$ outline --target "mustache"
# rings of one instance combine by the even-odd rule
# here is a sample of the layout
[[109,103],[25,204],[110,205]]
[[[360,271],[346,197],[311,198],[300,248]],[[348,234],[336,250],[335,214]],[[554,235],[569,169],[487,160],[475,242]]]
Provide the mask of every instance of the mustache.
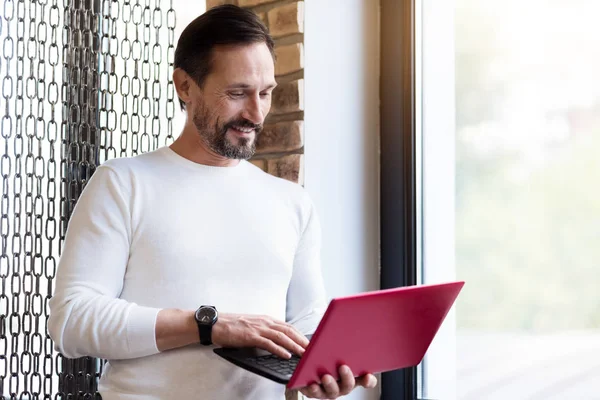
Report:
[[254,130],[255,130],[256,134],[259,134],[262,130],[264,125],[260,124],[255,124],[245,119],[236,119],[238,120],[234,120],[230,121],[224,125],[223,129],[223,133],[224,133],[228,130],[226,129],[233,128],[231,127],[236,126],[244,128],[250,128]]

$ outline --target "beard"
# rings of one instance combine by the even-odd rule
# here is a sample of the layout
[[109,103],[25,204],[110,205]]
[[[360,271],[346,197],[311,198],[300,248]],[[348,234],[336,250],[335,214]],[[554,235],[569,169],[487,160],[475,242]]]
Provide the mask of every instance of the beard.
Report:
[[[212,151],[221,156],[231,159],[241,159],[248,160],[253,156],[256,150],[256,141],[259,134],[262,130],[262,124],[255,124],[243,118],[237,118],[221,123],[218,117],[212,127],[210,121],[210,112],[204,104],[199,104],[193,115],[193,122],[199,134],[201,139],[208,147]],[[233,128],[233,126],[254,129],[254,137],[248,138],[239,137],[235,138],[231,138],[227,136],[228,130]]]

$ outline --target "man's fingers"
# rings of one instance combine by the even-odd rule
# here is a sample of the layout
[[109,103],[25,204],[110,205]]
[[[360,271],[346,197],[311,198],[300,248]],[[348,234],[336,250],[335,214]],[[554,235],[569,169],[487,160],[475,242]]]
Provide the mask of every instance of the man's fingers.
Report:
[[290,324],[284,323],[278,322],[280,323],[275,323],[272,327],[277,330],[282,332],[285,334],[305,349],[309,345],[309,340],[294,327]]
[[314,383],[300,390],[303,395],[310,398],[324,399],[337,398],[348,394],[357,386],[362,386],[368,389],[374,388],[377,384],[377,380],[375,376],[370,373],[355,379],[351,370],[348,366],[341,366],[339,369],[340,380],[336,381],[331,375],[326,374],[321,379],[321,385]]
[[321,399],[326,399],[326,394],[323,390],[320,385],[316,384],[312,384],[300,390],[301,393],[305,396],[306,396],[310,398]]
[[304,352],[304,348],[297,343],[284,333],[284,332],[277,330],[267,328],[262,334],[262,335],[285,349],[298,355],[302,355]]
[[358,386],[359,385],[362,386],[368,389],[370,389],[374,388],[377,384],[377,379],[374,375],[370,374],[366,374],[366,375],[359,377],[356,382]]
[[254,341],[254,346],[260,348],[280,357],[288,360],[291,356],[290,352],[283,347],[277,344],[271,340],[265,337],[261,336],[257,336]]
[[340,381],[339,386],[340,394],[345,395],[349,393],[354,389],[356,382],[353,374],[351,370],[348,366],[343,365],[339,369]]
[[329,398],[336,398],[340,396],[340,388],[336,380],[330,375],[326,373],[321,379],[321,384],[323,387],[325,392],[325,396]]

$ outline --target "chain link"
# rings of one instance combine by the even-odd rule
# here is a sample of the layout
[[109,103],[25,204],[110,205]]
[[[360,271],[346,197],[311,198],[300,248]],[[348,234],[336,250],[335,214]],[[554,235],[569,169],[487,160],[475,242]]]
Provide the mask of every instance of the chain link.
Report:
[[11,74],[11,61],[14,57],[15,49],[15,43],[10,34],[15,12],[14,3],[5,1],[3,9],[4,15],[2,22],[3,26],[0,30],[0,36],[4,37],[2,45],[2,62],[0,62],[0,75],[5,68],[2,80],[2,95],[5,108],[0,127],[0,132],[4,142],[4,149],[0,173],[2,177],[2,197],[0,201],[0,209],[2,214],[0,218],[0,231],[2,254],[0,258],[0,395],[7,395],[7,384],[10,384],[9,369],[9,360],[8,354],[12,358],[13,348],[9,346],[7,334],[8,317],[10,313],[9,298],[12,294],[7,289],[7,282],[11,269],[7,251],[8,239],[10,229],[9,222],[9,178],[11,174],[11,160],[9,156],[9,140],[13,134],[13,114],[11,113],[10,102],[14,92],[14,81]]
[[56,108],[59,101],[59,94],[56,68],[59,63],[58,38],[58,29],[60,22],[60,12],[57,0],[52,0],[52,5],[49,12],[50,38],[49,52],[50,78],[48,89],[48,102],[50,109],[50,115],[47,127],[47,134],[49,157],[46,168],[47,176],[47,188],[46,192],[47,206],[47,212],[45,228],[45,238],[47,242],[47,250],[44,262],[44,277],[47,283],[43,309],[44,321],[44,329],[43,364],[41,370],[43,374],[43,384],[41,389],[45,399],[50,399],[55,387],[56,379],[53,367],[53,344],[47,329],[47,320],[49,316],[49,301],[52,296],[53,280],[56,274],[56,261],[57,247],[55,241],[57,234],[56,209],[56,192],[57,184],[56,180],[57,170],[55,151],[59,128],[56,119]]
[[[0,203],[0,378],[0,399],[98,399],[97,383],[106,361],[85,357],[73,361],[55,352],[47,327],[50,300],[53,294],[58,261],[73,208],[87,182],[101,163],[111,158],[130,156],[157,149],[164,137],[164,145],[174,141],[172,128],[175,108],[175,93],[172,81],[175,41],[175,11],[171,0],[167,11],[161,5],[162,0],[64,0],[59,4],[58,0],[0,0],[0,96],[1,100],[0,113],[0,180],[2,185]],[[120,144],[118,152],[114,140],[117,129],[120,133]]]
[[165,140],[165,144],[168,145],[174,141],[173,130],[173,122],[175,110],[175,90],[172,78],[174,67],[175,45],[175,36],[176,16],[173,4],[173,0],[170,0],[170,6],[167,15],[168,41],[167,60],[168,67],[167,70],[167,75],[165,79],[167,82],[167,101],[166,106],[167,128],[167,135]]
[[[92,175],[97,165],[97,131],[98,121],[96,121],[98,86],[98,52],[95,43],[98,33],[97,15],[99,11],[92,0],[65,0],[63,35],[64,42],[63,77],[63,121],[61,159],[65,161],[61,175],[61,202],[64,195],[66,210],[61,208],[61,228],[66,230],[68,220],[79,197],[87,182]],[[96,380],[85,378],[96,371],[83,361],[89,357],[72,361],[61,356],[58,359],[61,367],[57,368],[59,377],[57,398],[84,398],[85,394],[96,393]],[[61,243],[66,232],[61,230]]]

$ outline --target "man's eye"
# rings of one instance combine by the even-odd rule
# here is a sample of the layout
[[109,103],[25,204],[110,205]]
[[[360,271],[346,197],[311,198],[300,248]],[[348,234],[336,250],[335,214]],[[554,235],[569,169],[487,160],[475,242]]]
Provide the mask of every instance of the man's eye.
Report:
[[270,97],[271,93],[269,92],[265,92],[267,93],[260,93],[260,95],[263,99],[264,98]]
[[230,92],[230,96],[236,98],[238,98],[244,96],[244,92]]

